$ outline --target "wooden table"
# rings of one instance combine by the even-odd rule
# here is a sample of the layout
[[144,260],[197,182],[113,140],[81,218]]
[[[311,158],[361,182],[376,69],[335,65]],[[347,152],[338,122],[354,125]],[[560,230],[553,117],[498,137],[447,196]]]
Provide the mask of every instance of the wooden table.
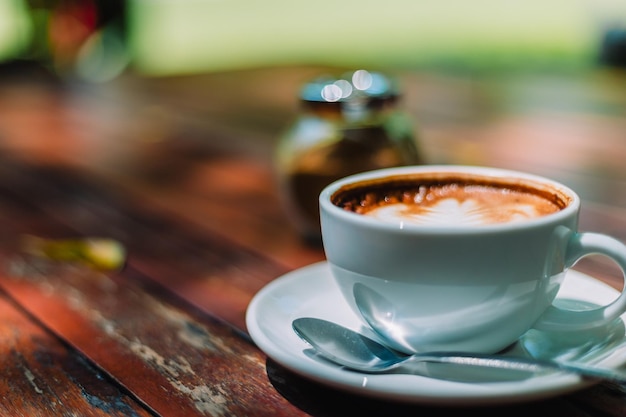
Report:
[[[139,416],[194,416],[497,415],[518,414],[584,416],[626,416],[626,386],[606,383],[553,399],[513,406],[459,409],[393,403],[347,394],[307,380],[268,360],[247,335],[244,319],[247,305],[258,290],[283,273],[324,259],[323,249],[305,244],[286,221],[273,180],[272,153],[279,135],[296,112],[295,94],[301,83],[322,70],[318,68],[291,68],[152,80],[128,75],[106,85],[86,86],[74,83],[58,86],[35,80],[3,82],[0,86],[0,252],[2,271],[0,278],[0,415],[21,416],[88,415]],[[550,176],[575,188],[585,200],[580,229],[611,233],[626,242],[626,73],[599,72],[553,76],[534,74],[471,76],[401,73],[407,111],[419,121],[420,144],[431,162],[494,165]],[[78,264],[38,259],[22,253],[20,243],[24,234],[55,238],[102,236],[120,240],[128,251],[127,265],[120,271],[97,271]],[[594,258],[581,262],[580,269],[620,289],[621,277],[610,264]]]

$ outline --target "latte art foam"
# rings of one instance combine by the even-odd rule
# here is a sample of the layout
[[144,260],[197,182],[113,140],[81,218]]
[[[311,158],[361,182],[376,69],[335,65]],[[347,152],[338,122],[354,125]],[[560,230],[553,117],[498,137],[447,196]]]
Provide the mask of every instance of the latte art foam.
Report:
[[500,206],[487,206],[471,199],[462,201],[452,198],[440,200],[428,207],[424,207],[413,204],[398,203],[381,206],[365,213],[365,215],[378,219],[385,222],[426,225],[472,225],[477,226],[498,223],[507,223],[521,221],[542,216],[534,205],[513,203]]
[[539,193],[534,193],[529,189],[517,189],[488,184],[453,184],[441,184],[421,185],[411,188],[394,188],[386,189],[380,187],[363,192],[343,201],[343,207],[348,210],[386,222],[391,223],[425,225],[476,226],[524,221],[559,211],[562,207],[555,201]]

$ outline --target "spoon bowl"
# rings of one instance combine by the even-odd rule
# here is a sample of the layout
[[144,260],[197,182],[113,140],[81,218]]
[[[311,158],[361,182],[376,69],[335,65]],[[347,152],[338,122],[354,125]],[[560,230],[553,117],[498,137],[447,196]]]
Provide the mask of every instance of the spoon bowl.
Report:
[[415,369],[415,364],[427,362],[432,363],[441,363],[497,369],[536,374],[557,370],[572,373],[589,378],[610,380],[622,383],[626,383],[626,373],[615,370],[573,363],[512,356],[478,354],[463,352],[425,352],[409,355],[397,352],[364,335],[332,322],[316,318],[304,317],[292,321],[292,327],[298,336],[313,347],[321,356],[334,363],[359,372],[368,373],[386,373],[400,368]]

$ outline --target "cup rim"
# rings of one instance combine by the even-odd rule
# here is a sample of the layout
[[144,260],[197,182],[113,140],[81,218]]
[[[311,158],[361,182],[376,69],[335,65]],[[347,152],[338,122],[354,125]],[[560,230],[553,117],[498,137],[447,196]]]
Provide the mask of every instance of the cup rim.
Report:
[[[569,187],[559,182],[546,177],[526,172],[494,167],[466,165],[419,165],[379,169],[357,173],[337,180],[326,186],[319,195],[320,210],[344,221],[375,229],[415,231],[426,233],[448,234],[467,233],[484,233],[525,229],[542,226],[549,223],[557,223],[578,211],[580,206],[580,198],[576,192]],[[557,212],[519,222],[490,224],[481,226],[463,225],[448,226],[406,223],[384,222],[340,208],[331,201],[332,196],[344,186],[373,180],[389,176],[406,176],[431,172],[441,174],[470,174],[485,178],[504,179],[519,179],[545,185],[559,192],[569,199],[567,206]]]

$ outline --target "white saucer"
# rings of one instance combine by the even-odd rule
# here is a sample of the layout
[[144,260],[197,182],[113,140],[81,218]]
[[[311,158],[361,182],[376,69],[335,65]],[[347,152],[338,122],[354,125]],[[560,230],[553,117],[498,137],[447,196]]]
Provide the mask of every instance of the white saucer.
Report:
[[[479,382],[462,382],[409,374],[363,374],[345,369],[310,354],[310,346],[301,340],[292,330],[291,323],[295,318],[308,316],[326,319],[371,335],[341,297],[326,262],[320,262],[291,272],[273,281],[256,294],[247,310],[246,321],[249,333],[259,348],[275,361],[294,372],[327,385],[362,395],[413,403],[455,405],[512,403],[555,396],[589,386],[592,382],[571,374],[557,372],[520,379]],[[601,332],[593,334],[557,335],[531,330],[515,346],[516,353],[542,357],[572,360],[614,368],[626,363],[626,340],[624,336],[624,315]],[[618,296],[617,291],[601,282],[575,271],[569,271],[558,297],[566,302],[605,304]]]

